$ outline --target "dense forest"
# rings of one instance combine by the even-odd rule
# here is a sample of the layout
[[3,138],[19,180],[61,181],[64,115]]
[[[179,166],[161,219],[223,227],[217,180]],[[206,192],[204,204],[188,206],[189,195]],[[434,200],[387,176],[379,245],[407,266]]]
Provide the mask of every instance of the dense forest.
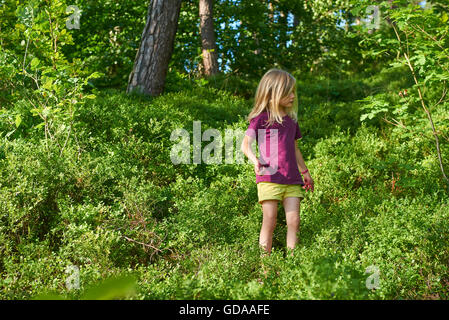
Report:
[[[0,300],[44,298],[87,299],[390,299],[449,299],[449,22],[449,1],[279,0],[122,0],[0,0]],[[297,80],[298,121],[303,137],[298,144],[316,185],[301,203],[299,242],[291,257],[286,252],[286,225],[281,203],[270,256],[260,256],[258,240],[262,217],[252,163],[223,160],[214,164],[201,162],[173,163],[170,152],[176,143],[172,133],[183,128],[192,138],[196,121],[201,122],[201,132],[216,128],[224,138],[230,130],[246,130],[259,80],[270,67],[288,71]],[[208,148],[205,138],[190,150]],[[240,150],[236,140],[232,160]]]

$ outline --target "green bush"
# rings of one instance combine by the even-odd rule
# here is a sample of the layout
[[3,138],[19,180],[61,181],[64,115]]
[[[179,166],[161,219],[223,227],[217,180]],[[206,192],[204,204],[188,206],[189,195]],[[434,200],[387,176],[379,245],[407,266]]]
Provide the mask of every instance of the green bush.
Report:
[[[278,223],[274,234],[272,255],[261,259],[258,242],[262,219],[253,169],[250,164],[172,164],[169,152],[174,143],[169,137],[173,129],[184,128],[192,135],[194,120],[201,120],[203,133],[207,128],[217,128],[224,137],[226,129],[246,130],[250,103],[242,98],[206,85],[166,94],[157,98],[128,95],[116,90],[105,90],[79,108],[75,115],[72,134],[62,154],[57,143],[37,134],[28,126],[22,131],[32,139],[16,138],[3,140],[0,149],[0,241],[0,284],[3,299],[27,299],[44,292],[52,292],[68,299],[81,299],[92,284],[122,272],[135,272],[137,279],[136,295],[127,298],[146,299],[382,299],[447,298],[448,267],[447,262],[448,199],[442,188],[442,182],[431,139],[421,135],[406,137],[400,128],[365,122],[349,124],[347,119],[359,117],[357,103],[335,100],[336,108],[330,110],[328,101],[317,101],[313,107],[318,114],[334,115],[328,119],[313,115],[299,120],[304,138],[297,142],[315,181],[315,192],[307,194],[301,205],[301,224],[298,247],[291,258],[286,253],[286,226],[282,203],[278,209]],[[78,266],[80,271],[80,290],[67,290],[67,266]],[[371,273],[366,269],[373,266],[379,269],[379,288],[367,289],[366,282]],[[436,113],[436,121],[443,123],[444,112]],[[348,118],[343,117],[343,107],[348,107]]]

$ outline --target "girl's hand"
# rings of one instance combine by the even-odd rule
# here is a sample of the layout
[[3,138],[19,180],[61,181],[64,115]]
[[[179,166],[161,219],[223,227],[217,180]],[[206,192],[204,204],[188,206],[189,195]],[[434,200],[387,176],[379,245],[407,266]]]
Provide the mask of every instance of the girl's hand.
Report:
[[257,161],[254,165],[254,170],[257,176],[258,175],[263,175],[263,171],[264,167],[261,165],[259,161]]
[[304,184],[303,189],[305,189],[307,191],[311,190],[313,193],[314,189],[314,182],[310,174],[310,172],[306,172],[303,176],[305,185]]

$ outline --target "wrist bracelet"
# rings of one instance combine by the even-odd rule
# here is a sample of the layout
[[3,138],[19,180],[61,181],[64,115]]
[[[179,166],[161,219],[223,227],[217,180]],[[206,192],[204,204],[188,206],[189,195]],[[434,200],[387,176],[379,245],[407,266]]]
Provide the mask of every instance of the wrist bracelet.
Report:
[[307,169],[303,172],[300,173],[303,174],[303,175],[308,172],[308,169]]

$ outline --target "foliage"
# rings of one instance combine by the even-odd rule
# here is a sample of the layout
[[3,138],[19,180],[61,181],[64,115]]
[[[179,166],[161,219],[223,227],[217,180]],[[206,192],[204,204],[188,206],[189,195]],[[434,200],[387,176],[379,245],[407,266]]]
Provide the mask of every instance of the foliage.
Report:
[[[135,291],[136,279],[131,276],[122,275],[108,278],[95,285],[88,288],[84,294],[80,296],[79,300],[108,300],[120,298],[127,298],[132,297]],[[35,297],[34,296],[34,300],[65,300],[65,297],[61,295],[49,292],[47,293],[43,293]]]
[[[409,70],[409,77],[413,79],[413,85],[403,91],[401,89],[398,94],[402,99],[395,103],[390,98],[386,99],[385,95],[379,95],[359,100],[369,102],[363,107],[370,111],[362,115],[360,120],[371,119],[378,114],[387,114],[399,125],[406,129],[404,122],[410,119],[410,114],[413,113],[413,120],[417,119],[415,110],[421,106],[429,123],[427,128],[417,124],[412,130],[420,134],[428,132],[429,126],[435,139],[438,158],[443,177],[449,191],[449,180],[445,173],[438,136],[439,132],[433,121],[432,114],[437,107],[444,108],[445,99],[447,92],[447,81],[449,77],[449,54],[446,36],[449,30],[447,23],[448,17],[446,12],[435,10],[431,7],[423,8],[414,2],[402,1],[397,1],[398,6],[390,7],[389,1],[384,1],[379,5],[392,27],[387,30],[395,36],[385,37],[385,32],[380,33],[367,40],[377,42],[381,53],[388,53],[393,47],[397,52],[397,59],[388,65],[393,68],[406,66]],[[425,93],[432,88],[443,88],[440,96],[430,98]],[[405,135],[409,136],[410,132],[406,131]],[[393,123],[386,119],[385,121]],[[397,119],[393,118],[393,114]]]
[[100,1],[84,0],[78,0],[71,4],[76,4],[81,11],[80,26],[72,32],[73,43],[64,47],[63,51],[70,61],[77,58],[85,63],[84,69],[94,72],[100,72],[105,75],[93,82],[97,86],[112,86],[126,88],[128,77],[131,71],[139,44],[142,31],[144,27],[147,11],[148,1],[139,0],[123,1],[104,0]]
[[[78,143],[70,140],[62,157],[48,158],[43,139],[36,144],[17,139],[3,143],[1,164],[2,246],[2,291],[6,299],[29,298],[45,290],[79,299],[65,287],[67,265],[79,265],[82,290],[113,273],[134,271],[138,280],[134,299],[352,299],[447,297],[447,242],[448,200],[438,183],[438,167],[429,157],[432,153],[432,142],[423,138],[405,141],[392,128],[369,126],[364,123],[354,127],[354,134],[340,130],[346,118],[329,118],[328,137],[313,138],[314,126],[324,120],[320,116],[329,106],[324,99],[310,109],[314,111],[301,125],[305,138],[299,146],[308,157],[307,163],[316,181],[316,191],[301,203],[301,221],[300,243],[293,258],[285,258],[285,217],[280,213],[274,237],[274,250],[271,257],[261,259],[257,245],[261,218],[251,165],[172,165],[167,151],[174,144],[169,140],[171,129],[184,126],[192,135],[191,123],[195,118],[202,121],[202,129],[219,128],[223,135],[226,128],[243,129],[247,126],[243,116],[250,110],[244,100],[213,88],[197,87],[189,91],[175,92],[156,98],[128,96],[113,90],[102,93],[83,107],[75,119]],[[380,289],[372,292],[365,287],[366,269],[372,264],[380,268]],[[307,88],[305,83],[298,87],[305,99],[312,102],[320,87]],[[350,102],[350,92],[338,95],[329,94],[329,98]],[[371,92],[373,88],[359,84],[361,92]],[[367,83],[380,84],[380,79],[365,79]],[[226,109],[227,113],[219,114],[219,109]]]
[[[60,51],[60,47],[72,43],[72,38],[66,28],[65,1],[49,1],[45,2],[29,1],[18,6],[15,12],[16,22],[14,32],[8,33],[4,32],[5,37],[1,50],[3,58],[1,68],[3,74],[7,76],[2,81],[7,89],[3,97],[9,105],[20,106],[16,108],[1,109],[3,119],[2,128],[6,138],[13,134],[17,137],[24,134],[30,126],[33,130],[42,130],[44,134],[47,148],[49,143],[57,144],[62,155],[72,130],[73,120],[77,108],[87,100],[95,98],[95,94],[89,94],[82,89],[89,84],[90,79],[98,77],[99,73],[88,74],[83,68],[83,62],[77,59],[72,62],[68,62]],[[18,53],[22,61],[19,65]],[[43,121],[37,121],[34,117],[38,117]],[[22,126],[23,130],[17,131]],[[20,43],[19,47],[14,43]]]
[[[348,1],[314,1],[313,6],[304,0],[286,1],[239,1],[222,0],[214,2],[214,22],[220,71],[224,73],[231,72],[241,77],[258,78],[270,67],[275,67],[306,72],[312,69],[317,73],[344,73],[357,68],[361,57],[356,45],[362,38],[345,36],[345,29],[337,26],[343,20],[337,13],[341,10],[348,10]],[[201,61],[201,43],[199,30],[198,5],[197,1],[183,1],[181,11],[173,56],[170,65],[174,70],[194,76],[198,76],[198,66]],[[365,62],[369,65],[370,60],[366,57]],[[294,15],[298,20],[297,24],[294,23]]]
[[[146,9],[140,2],[76,1],[82,12],[80,29],[66,29],[66,1],[22,1],[0,0],[0,38],[0,293],[1,299],[324,299],[449,299],[449,200],[435,154],[434,140],[423,112],[418,87],[422,90],[440,138],[443,165],[448,167],[448,105],[441,92],[446,80],[447,46],[443,36],[447,28],[444,12],[436,4],[433,13],[398,2],[399,8],[382,7],[396,20],[401,41],[410,45],[401,47],[394,31],[385,24],[373,33],[362,32],[362,27],[348,24],[348,30],[335,26],[345,18],[351,23],[364,8],[353,1],[314,1],[309,7],[304,1],[277,1],[271,19],[265,1],[216,2],[217,24],[228,23],[217,33],[222,58],[233,70],[205,79],[195,77],[198,50],[196,2],[184,1],[176,46],[164,94],[158,97],[125,94],[121,89],[97,88],[101,85],[122,85],[132,61]],[[297,142],[315,182],[315,193],[308,193],[300,207],[301,216],[300,241],[292,256],[287,255],[285,214],[280,203],[271,256],[261,257],[258,240],[262,219],[253,168],[249,163],[173,164],[170,157],[172,131],[183,127],[192,136],[194,121],[201,121],[201,132],[214,127],[224,137],[227,130],[245,130],[259,76],[266,67],[277,64],[290,69],[298,82],[299,122],[304,138]],[[305,18],[295,29],[278,12],[289,9]],[[78,267],[80,289],[69,289],[67,268]],[[372,268],[379,270],[379,285],[376,290],[366,287]],[[425,20],[428,34],[443,39],[439,42],[410,27]],[[118,46],[110,44],[109,35],[119,25]],[[294,45],[283,45],[293,36],[311,31]],[[417,84],[403,53],[415,67]],[[254,31],[262,52],[255,58],[256,43]],[[228,22],[239,20],[243,23],[233,28]],[[210,141],[201,141],[202,150]],[[315,42],[322,32],[322,43]]]

